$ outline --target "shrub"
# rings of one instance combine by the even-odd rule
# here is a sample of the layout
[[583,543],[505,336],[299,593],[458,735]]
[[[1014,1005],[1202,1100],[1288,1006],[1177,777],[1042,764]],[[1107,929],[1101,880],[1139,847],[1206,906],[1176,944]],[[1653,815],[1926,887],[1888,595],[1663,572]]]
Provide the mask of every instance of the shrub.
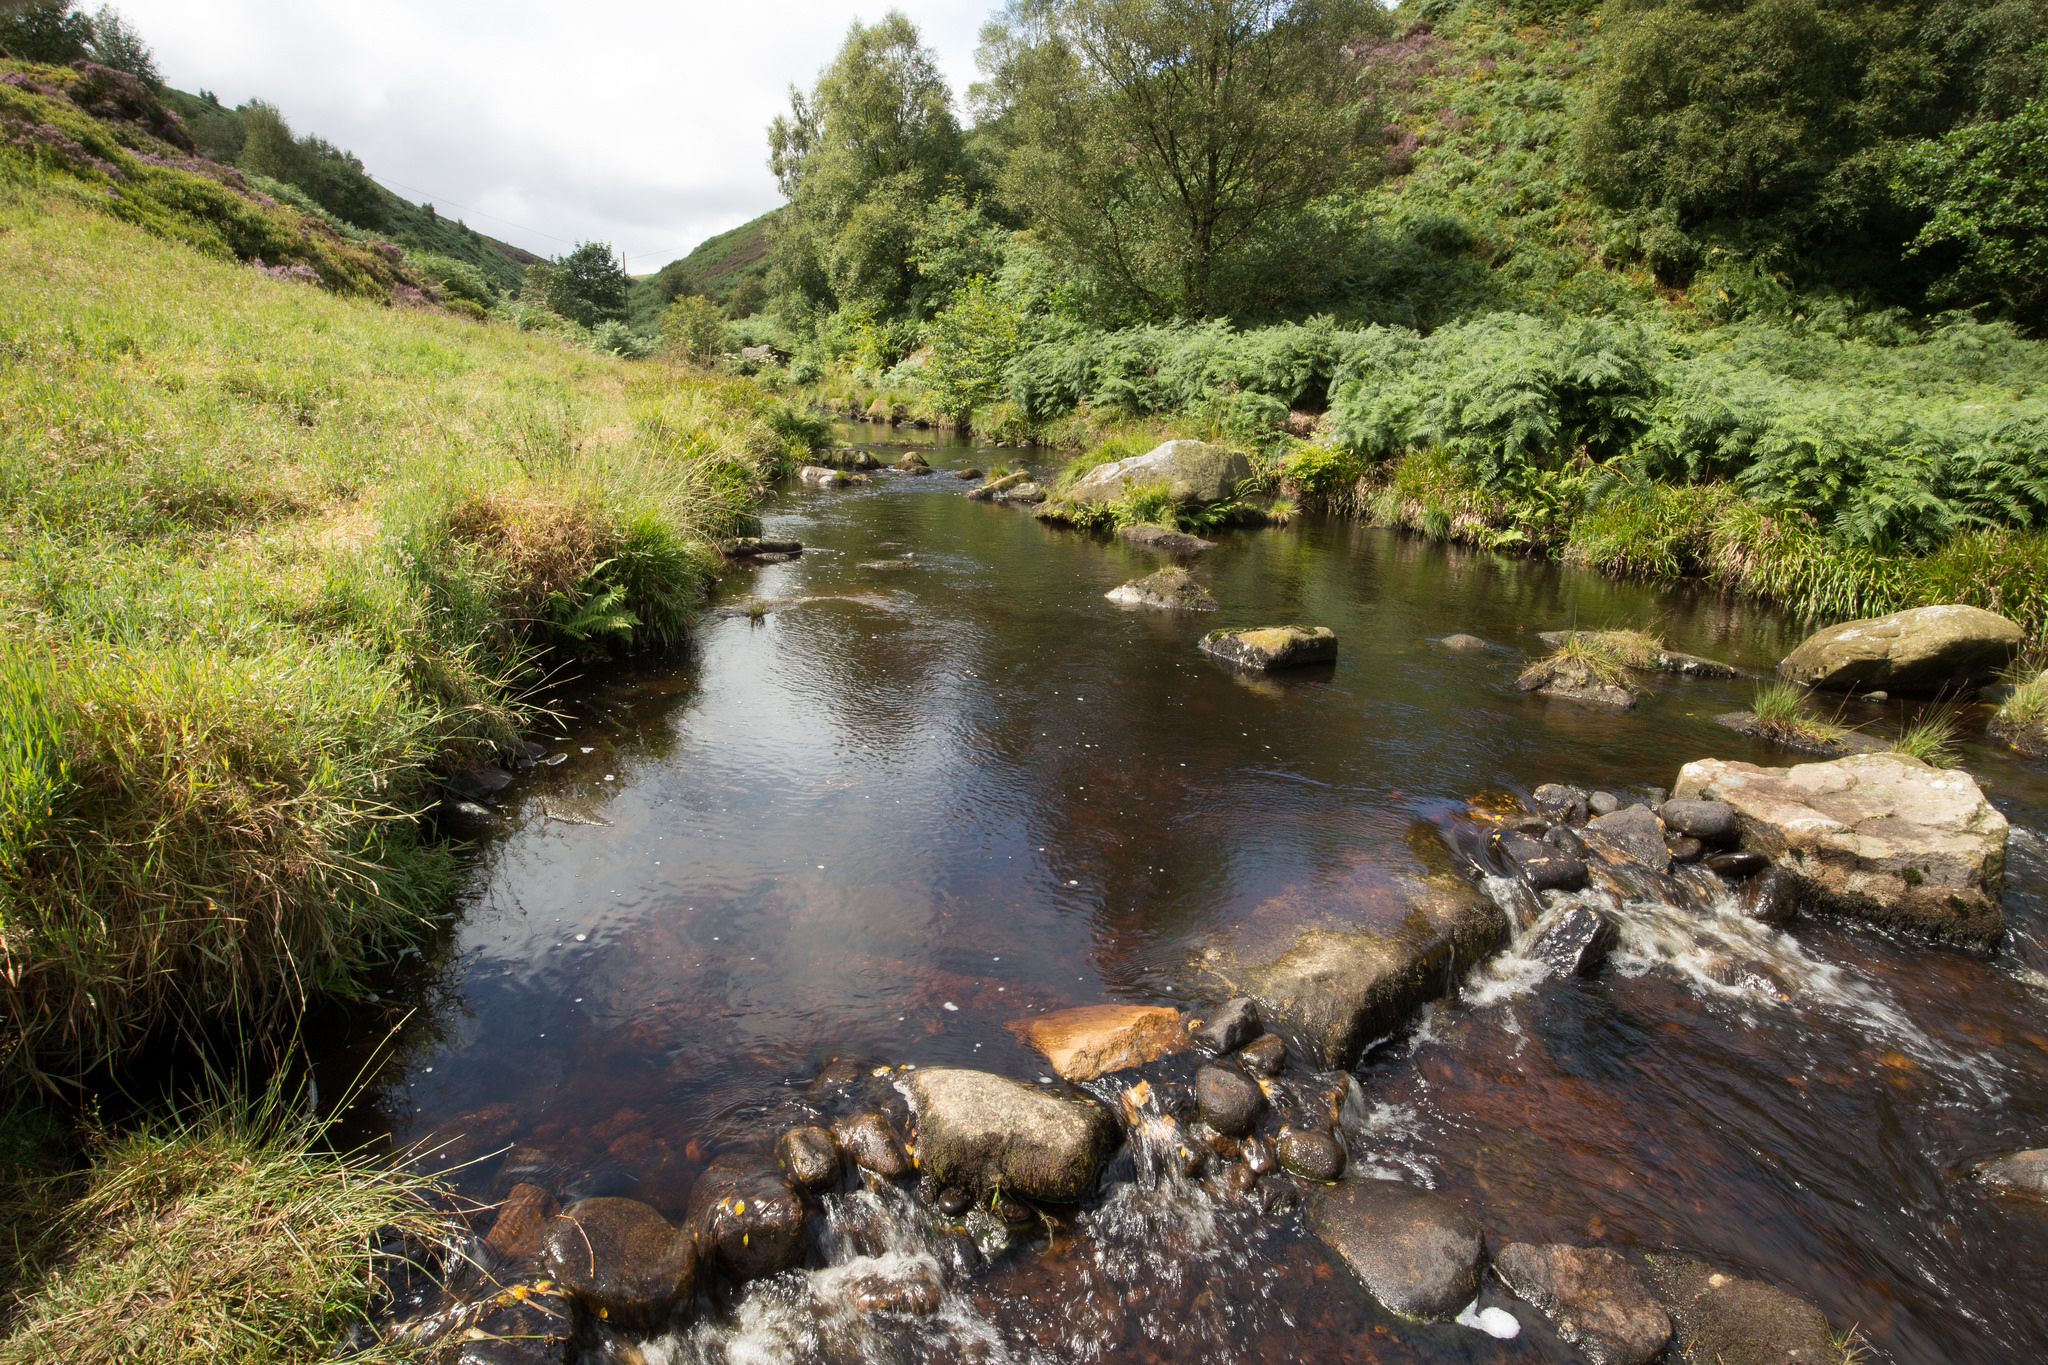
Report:
[[708,299],[698,294],[678,297],[664,312],[661,321],[661,330],[665,346],[674,358],[695,364],[708,364],[729,349],[727,322],[721,311]]

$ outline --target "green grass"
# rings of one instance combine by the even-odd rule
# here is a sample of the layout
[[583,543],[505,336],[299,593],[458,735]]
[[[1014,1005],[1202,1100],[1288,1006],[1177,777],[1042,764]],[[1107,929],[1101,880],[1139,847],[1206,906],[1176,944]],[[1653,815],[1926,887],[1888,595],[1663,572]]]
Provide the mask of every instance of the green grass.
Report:
[[[0,1341],[0,1365],[222,1362],[245,1365],[330,1358],[347,1329],[367,1318],[382,1241],[398,1233],[428,1243],[442,1233],[425,1200],[428,1181],[326,1150],[321,1130],[273,1094],[255,1102],[215,1099],[161,1123],[98,1142],[81,1172],[14,1171],[4,1190],[13,1209],[33,1225],[27,1241],[17,1235],[6,1301],[7,1334]],[[376,1364],[405,1357],[381,1345],[349,1358]]]
[[1938,702],[1922,708],[1918,716],[1892,741],[1891,752],[1907,755],[1935,767],[1953,767],[1959,757],[1959,734],[1963,717],[1961,706],[1953,702]]
[[1803,690],[1789,683],[1773,683],[1758,687],[1751,709],[1759,721],[1761,734],[1767,739],[1796,746],[1829,747],[1839,743],[1848,730],[1844,726],[1815,718],[1806,711]]
[[12,1061],[62,1072],[129,1048],[156,1028],[188,1028],[225,1014],[278,1016],[320,991],[349,992],[377,962],[436,933],[455,858],[418,821],[443,770],[499,754],[529,715],[521,700],[548,652],[663,648],[684,638],[713,571],[712,541],[756,530],[751,509],[766,479],[801,457],[818,425],[747,383],[597,357],[546,338],[271,279],[59,183],[0,189],[0,714],[0,998]]

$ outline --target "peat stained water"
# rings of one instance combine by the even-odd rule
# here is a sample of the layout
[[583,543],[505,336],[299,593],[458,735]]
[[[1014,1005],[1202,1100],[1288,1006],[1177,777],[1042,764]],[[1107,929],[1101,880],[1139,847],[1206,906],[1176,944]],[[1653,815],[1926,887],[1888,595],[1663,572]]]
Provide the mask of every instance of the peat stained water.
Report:
[[[578,1193],[629,1193],[680,1219],[693,1179],[721,1146],[773,1136],[793,1100],[828,1061],[979,1067],[1031,1081],[1049,1072],[1003,1025],[1044,1009],[1111,1000],[1202,1008],[1216,999],[1199,966],[1206,947],[1281,944],[1300,925],[1384,924],[1412,876],[1451,866],[1442,834],[1470,805],[1557,781],[1624,791],[1669,786],[1683,761],[1711,756],[1787,763],[1711,720],[1748,704],[1757,682],[1659,678],[1629,715],[1520,695],[1513,681],[1539,630],[1635,626],[1761,675],[1800,637],[1796,624],[1722,596],[1635,585],[1326,519],[1229,534],[1190,568],[1221,610],[1185,616],[1120,609],[1102,594],[1167,562],[1116,540],[1048,527],[1016,508],[970,501],[946,469],[1003,457],[933,438],[934,475],[780,495],[764,512],[765,534],[804,542],[800,559],[731,571],[688,658],[609,674],[575,690],[554,756],[500,796],[505,825],[482,844],[451,963],[366,1100],[394,1137],[546,1151]],[[1962,1177],[1976,1159],[2048,1142],[2048,891],[2042,774],[1980,740],[1963,759],[2013,821],[2006,949],[1989,960],[1903,943],[1843,922],[1803,919],[1782,934],[1715,911],[1636,912],[1598,980],[1547,980],[1511,953],[1365,1059],[1353,1164],[1443,1190],[1482,1217],[1489,1239],[1673,1248],[1802,1294],[1899,1363],[2047,1359],[2048,1209],[1996,1197]],[[832,1263],[732,1293],[647,1350],[668,1360],[1574,1360],[1537,1313],[1491,1286],[1482,1299],[1520,1319],[1516,1339],[1386,1317],[1301,1232],[1297,1215],[1219,1199],[1152,1164],[1139,1141],[1129,1180],[913,1317],[853,1313],[838,1285],[860,1266],[931,1258],[900,1191],[836,1197],[826,1224],[860,1223]],[[1205,630],[1293,622],[1330,625],[1342,640],[1335,667],[1248,680],[1196,652]],[[480,1199],[503,1194],[497,1156],[455,1174]],[[1884,735],[1905,712],[1852,701],[1845,718]],[[1450,653],[1433,641],[1455,631],[1490,641],[1485,653]]]

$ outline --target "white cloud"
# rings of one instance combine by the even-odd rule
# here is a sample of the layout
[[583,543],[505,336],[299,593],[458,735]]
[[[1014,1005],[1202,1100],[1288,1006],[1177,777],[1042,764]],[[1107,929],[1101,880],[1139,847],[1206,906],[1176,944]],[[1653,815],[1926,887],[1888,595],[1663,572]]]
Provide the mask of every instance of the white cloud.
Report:
[[[879,19],[887,3],[853,9],[843,0],[770,0],[749,4],[664,5],[654,0],[605,0],[569,5],[520,0],[441,0],[403,4],[390,0],[124,0],[116,5],[154,47],[165,80],[183,90],[211,89],[228,105],[259,97],[279,105],[294,127],[352,150],[385,184],[493,235],[546,255],[576,240],[610,240],[636,274],[651,270],[780,202],[766,160],[765,125],[784,107],[789,83],[808,86],[833,56],[854,18]],[[898,0],[936,51],[958,95],[974,77],[972,50],[991,1]]]

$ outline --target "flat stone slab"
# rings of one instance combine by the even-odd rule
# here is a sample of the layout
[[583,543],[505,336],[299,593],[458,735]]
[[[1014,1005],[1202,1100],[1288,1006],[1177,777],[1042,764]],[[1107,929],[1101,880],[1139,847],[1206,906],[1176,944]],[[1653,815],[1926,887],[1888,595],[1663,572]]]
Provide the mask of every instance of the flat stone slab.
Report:
[[1711,1266],[1682,1256],[1654,1253],[1646,1257],[1651,1274],[1671,1312],[1676,1330],[1676,1358],[1691,1365],[1838,1365],[1843,1358],[1825,1316],[1813,1305],[1781,1289],[1714,1270]]
[[1075,482],[1065,493],[1070,502],[1085,504],[1113,503],[1126,497],[1131,488],[1164,483],[1173,502],[1202,505],[1226,501],[1234,496],[1239,483],[1255,475],[1249,460],[1242,454],[1196,440],[1168,440],[1146,454],[1100,465]]
[[1214,543],[1193,535],[1168,528],[1149,524],[1136,524],[1119,528],[1117,536],[1128,543],[1170,554],[1186,556],[1195,555],[1214,547]]
[[1107,600],[1125,605],[1173,611],[1215,611],[1218,606],[1215,598],[1197,583],[1184,569],[1172,568],[1121,585],[1105,594]]
[[1939,605],[1912,609],[1882,617],[1845,622],[1814,633],[1781,662],[1777,672],[1786,679],[1817,688],[1836,691],[1883,690],[1894,693],[1927,694],[1990,680],[2011,661],[2025,643],[2025,631],[2016,623],[1993,612],[1967,605]]
[[1425,1002],[1444,996],[1458,976],[1504,941],[1509,928],[1505,911],[1458,879],[1443,876],[1429,881],[1414,895],[1409,913],[1388,930],[1345,931],[1317,928],[1301,931],[1290,950],[1271,962],[1243,962],[1228,947],[1209,950],[1202,966],[1235,993],[1254,998],[1267,1025],[1288,1036],[1323,1068],[1350,1069],[1370,1043],[1389,1034]]
[[1411,1319],[1443,1319],[1453,1316],[1477,1297],[1485,1241],[1482,1226],[1470,1212],[1449,1199],[1395,1180],[1348,1180],[1312,1190],[1305,1205],[1305,1223],[1312,1234],[1338,1254],[1360,1283],[1389,1311]]
[[1673,1335],[1670,1316],[1626,1257],[1613,1249],[1515,1243],[1502,1248],[1493,1259],[1496,1270],[1514,1293],[1550,1317],[1562,1339],[1577,1346],[1593,1365],[1646,1365],[1661,1355]]
[[1712,759],[1686,764],[1673,791],[1676,798],[1725,800],[1736,809],[1743,846],[1765,853],[1801,878],[1821,908],[1969,947],[1993,946],[2006,928],[2001,900],[2009,824],[1966,772],[1934,768],[1903,755],[1882,752],[1780,769]]
[[926,1068],[912,1073],[904,1082],[918,1122],[917,1144],[920,1164],[937,1182],[979,1192],[999,1190],[1046,1202],[1069,1203],[1081,1200],[1093,1183],[1098,1167],[1117,1142],[1117,1128],[1107,1109],[1091,1100],[1071,1097],[984,1072],[951,1068]]
[[1100,1004],[1040,1014],[1005,1024],[1022,1042],[1043,1054],[1057,1075],[1071,1081],[1083,1081],[1139,1065],[1189,1048],[1189,1039],[1180,1014],[1172,1008],[1111,1004]]
[[1263,671],[1335,662],[1338,644],[1336,634],[1328,627],[1307,627],[1290,625],[1237,631],[1219,630],[1206,635],[1200,645],[1202,651],[1236,666]]

